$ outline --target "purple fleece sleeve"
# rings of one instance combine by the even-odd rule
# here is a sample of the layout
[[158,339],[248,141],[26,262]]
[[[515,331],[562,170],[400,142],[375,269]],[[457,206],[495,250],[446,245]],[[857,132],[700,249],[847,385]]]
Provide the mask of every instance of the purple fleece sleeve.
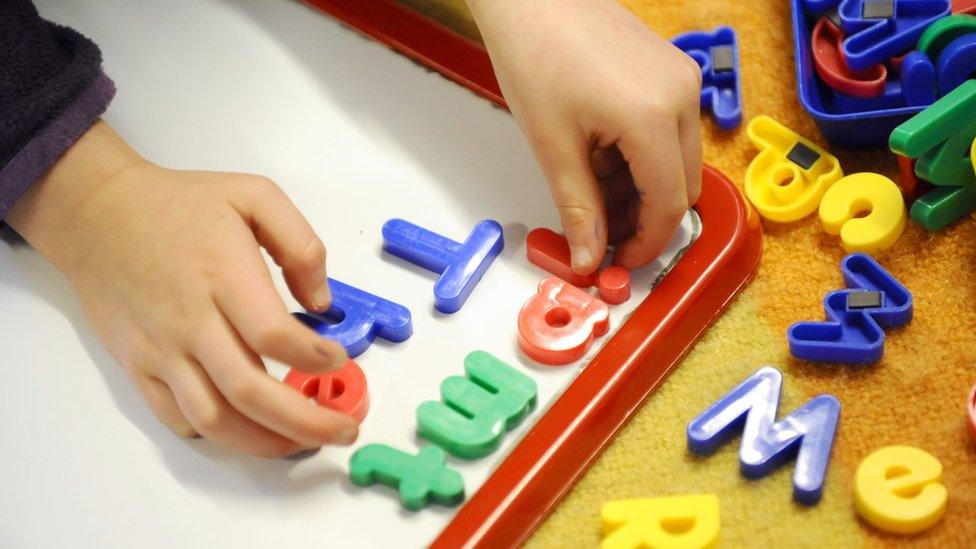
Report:
[[43,21],[29,0],[0,0],[0,221],[19,197],[56,162],[59,157],[91,126],[104,111],[114,95],[114,85],[101,70],[101,54],[95,44],[74,30]]

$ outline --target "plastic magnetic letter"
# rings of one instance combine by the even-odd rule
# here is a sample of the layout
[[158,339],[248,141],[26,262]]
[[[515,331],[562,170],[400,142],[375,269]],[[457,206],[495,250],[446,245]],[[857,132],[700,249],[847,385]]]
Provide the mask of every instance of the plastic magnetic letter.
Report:
[[[841,0],[838,11],[844,31],[848,35],[843,44],[843,53],[851,69],[861,70],[901,54],[914,46],[929,25],[950,13],[950,0],[892,0],[886,3],[875,0]],[[890,5],[893,13],[871,13],[871,8],[885,4]]]
[[431,401],[423,402],[416,411],[419,435],[433,442],[459,458],[474,459],[488,455],[498,447],[505,432],[514,428],[536,405],[537,387],[532,379],[484,351],[475,351],[467,355],[464,362],[466,377],[450,376],[443,381],[440,389],[443,402]]
[[709,495],[685,495],[654,498],[611,501],[604,505],[601,512],[604,536],[601,549],[682,548],[711,548],[717,545],[720,528],[720,509],[718,496]]
[[969,78],[976,69],[976,34],[967,34],[950,43],[943,51],[938,60],[936,67],[940,94],[944,95],[957,87]]
[[925,107],[935,102],[937,98],[937,83],[936,68],[930,59],[923,53],[916,51],[911,51],[902,58],[900,70],[900,90],[906,106]]
[[[872,258],[864,253],[854,253],[842,259],[841,268],[847,289],[831,292],[824,298],[824,307],[827,320],[823,322],[799,322],[792,325],[787,333],[790,350],[794,357],[806,360],[859,364],[879,361],[883,356],[885,337],[884,328],[896,327],[908,323],[913,316],[913,298],[909,290]],[[863,308],[851,305],[853,294],[875,293],[880,294],[880,306]]]
[[838,26],[831,22],[830,17],[824,16],[815,24],[811,38],[811,48],[814,65],[817,73],[826,84],[835,90],[848,95],[864,98],[878,97],[884,93],[888,70],[884,64],[880,63],[860,71],[853,71],[847,65],[842,53],[843,34]]
[[937,60],[946,47],[961,36],[976,33],[976,18],[971,15],[965,15],[955,14],[941,19],[929,25],[920,37],[916,49],[933,60]]
[[503,230],[500,224],[493,220],[483,220],[474,227],[463,244],[401,219],[390,219],[383,226],[384,249],[391,254],[441,275],[434,286],[435,308],[442,313],[450,314],[458,311],[504,246]]
[[582,358],[592,344],[595,338],[608,333],[610,325],[610,310],[606,303],[558,278],[550,277],[540,283],[537,294],[531,297],[520,310],[518,320],[518,341],[521,348],[532,360],[549,365],[565,365]]
[[295,313],[296,317],[309,327],[324,337],[337,341],[344,347],[350,357],[356,357],[363,353],[377,337],[392,342],[403,342],[413,334],[411,312],[405,307],[331,278],[328,281],[332,296],[332,304],[329,310],[321,315],[313,313]]
[[915,160],[901,155],[895,155],[897,164],[899,169],[898,185],[906,201],[913,201],[921,194],[931,189],[931,185],[918,179],[915,173]]
[[619,266],[610,266],[601,271],[598,278],[598,291],[601,299],[608,304],[620,304],[629,300],[631,296],[631,277],[629,271]]
[[526,256],[529,261],[550,273],[578,287],[589,287],[595,285],[597,281],[597,272],[595,271],[589,275],[580,275],[574,272],[571,265],[571,256],[568,242],[565,237],[547,228],[536,228],[529,232],[526,238]]
[[768,475],[796,450],[796,466],[793,477],[793,496],[796,501],[809,505],[818,503],[821,499],[824,480],[840,415],[840,403],[833,395],[819,395],[778,422],[775,421],[782,385],[782,374],[773,367],[763,367],[749,377],[694,419],[687,427],[688,448],[693,454],[710,455],[731,438],[741,429],[740,470],[747,478],[758,478]]
[[351,359],[347,359],[342,368],[317,375],[309,374],[292,368],[285,377],[284,382],[300,391],[307,398],[314,399],[317,404],[350,416],[359,423],[363,421],[368,413],[370,401],[366,378],[360,367]]
[[930,528],[944,516],[949,492],[941,482],[943,468],[938,459],[923,450],[906,446],[889,446],[878,449],[863,460],[856,471],[854,482],[855,507],[866,521],[884,531],[901,534],[913,534]]
[[901,235],[906,223],[904,200],[898,186],[888,178],[879,174],[864,172],[846,176],[834,184],[824,195],[819,207],[819,216],[823,227],[827,233],[841,236],[844,249],[848,252],[869,252],[885,249],[893,245]]
[[911,208],[910,215],[912,219],[931,230],[941,229],[976,207],[976,176],[969,151],[976,134],[976,81],[969,80],[893,130],[889,139],[890,149],[897,154],[916,159],[915,169],[916,175],[938,187],[915,200]]
[[723,130],[732,130],[740,125],[742,117],[742,107],[739,60],[739,47],[736,33],[731,27],[722,26],[711,32],[694,31],[679,35],[672,39],[672,43],[698,63],[702,74],[702,83],[700,95],[700,105],[703,110],[711,112],[717,125]]
[[821,198],[828,188],[843,176],[839,161],[825,150],[800,136],[766,115],[761,115],[752,119],[747,126],[747,135],[760,151],[748,166],[745,176],[745,194],[763,217],[773,221],[784,222],[799,220],[816,210]]
[[938,66],[937,76],[940,95],[945,95],[968,78],[976,68],[976,16],[960,14],[943,18],[930,25],[919,39],[917,55],[924,55]]
[[350,458],[350,478],[353,484],[364,487],[379,483],[399,490],[402,504],[406,509],[419,510],[431,502],[447,506],[458,505],[464,498],[464,488],[463,479],[460,474],[445,465],[446,455],[442,449],[432,445],[424,446],[416,457],[383,444],[371,444],[358,449]]

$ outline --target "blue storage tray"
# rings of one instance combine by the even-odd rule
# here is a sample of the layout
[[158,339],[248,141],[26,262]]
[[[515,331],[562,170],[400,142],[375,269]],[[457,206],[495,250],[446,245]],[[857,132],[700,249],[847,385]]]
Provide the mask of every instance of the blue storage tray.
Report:
[[[824,137],[832,144],[849,148],[887,147],[889,136],[893,129],[922,110],[921,106],[904,106],[851,112],[853,105],[860,101],[875,101],[847,97],[842,100],[845,108],[841,108],[835,103],[833,91],[819,80],[814,67],[810,43],[812,27],[816,20],[815,16],[808,17],[803,8],[804,0],[792,0],[793,26],[797,75],[797,87],[800,103],[813,118]],[[896,80],[888,85],[900,85]]]

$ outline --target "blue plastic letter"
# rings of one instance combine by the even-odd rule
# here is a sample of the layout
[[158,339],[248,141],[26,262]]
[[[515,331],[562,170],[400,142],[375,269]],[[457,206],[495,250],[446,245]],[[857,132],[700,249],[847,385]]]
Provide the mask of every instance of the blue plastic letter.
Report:
[[957,38],[944,48],[939,55],[936,63],[938,76],[939,88],[941,95],[947,94],[968,80],[976,69],[976,34],[967,34]]
[[412,335],[413,329],[410,311],[405,307],[331,278],[328,281],[332,296],[332,304],[329,310],[321,316],[307,313],[294,313],[297,318],[324,337],[335,340],[343,346],[352,359],[363,353],[377,337],[393,342],[403,342]]
[[905,56],[902,62],[900,79],[901,83],[901,89],[905,102],[909,106],[928,106],[936,101],[936,70],[933,64],[924,53],[917,51],[912,51]]
[[[829,293],[824,300],[827,322],[800,322],[791,326],[787,334],[791,353],[797,358],[808,360],[850,363],[865,363],[879,361],[883,355],[885,336],[883,328],[896,327],[907,323],[911,320],[913,309],[912,293],[872,258],[864,253],[855,253],[845,257],[841,265],[847,289]],[[876,297],[876,305],[851,307],[850,301],[859,297]]]
[[476,225],[463,244],[401,219],[391,219],[385,223],[382,229],[385,251],[424,268],[442,274],[434,285],[435,307],[440,312],[450,314],[459,310],[494,259],[502,251],[504,244],[502,227],[497,221],[483,220]]
[[710,455],[730,439],[741,429],[740,470],[747,478],[759,478],[767,475],[796,454],[796,467],[793,474],[794,500],[811,506],[820,501],[826,472],[839,419],[840,402],[833,395],[819,395],[780,421],[775,421],[782,384],[782,375],[776,368],[762,367],[692,421],[687,428],[688,447],[691,452],[700,455]]
[[[739,48],[735,31],[729,27],[718,27],[712,32],[691,32],[679,35],[672,39],[672,43],[691,57],[699,64],[702,74],[702,87],[700,97],[700,104],[703,109],[710,110],[718,126],[726,130],[734,129],[740,124],[742,117],[742,108],[739,61]],[[712,58],[714,53],[722,59]]]
[[850,68],[854,70],[863,70],[900,54],[914,46],[927,27],[935,21],[950,14],[950,0],[897,0],[892,3],[894,12],[888,17],[865,16],[865,7],[869,4],[869,0],[842,0],[839,6],[839,14],[843,29],[847,35],[842,47],[844,55]]

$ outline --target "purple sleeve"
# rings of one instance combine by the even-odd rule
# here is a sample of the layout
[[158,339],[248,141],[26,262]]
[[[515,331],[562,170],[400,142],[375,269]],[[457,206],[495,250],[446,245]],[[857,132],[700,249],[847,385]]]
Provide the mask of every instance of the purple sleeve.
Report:
[[101,54],[94,43],[74,30],[43,21],[29,0],[0,0],[0,220],[29,186],[43,175],[57,160],[102,114],[115,94],[114,85],[101,70]]

